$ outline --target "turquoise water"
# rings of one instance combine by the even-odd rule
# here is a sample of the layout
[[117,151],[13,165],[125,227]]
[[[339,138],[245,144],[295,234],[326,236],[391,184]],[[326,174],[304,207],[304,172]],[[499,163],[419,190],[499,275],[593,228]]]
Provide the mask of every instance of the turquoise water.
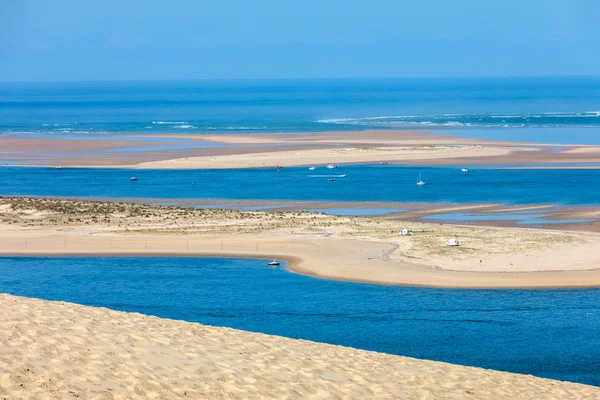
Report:
[[519,225],[528,225],[532,226],[558,224],[588,223],[596,221],[596,219],[545,219],[551,214],[531,211],[517,213],[513,212],[497,213],[470,214],[466,213],[443,213],[430,215],[422,217],[425,220],[432,220],[454,222],[477,221],[515,221]]
[[66,301],[152,315],[336,344],[389,353],[535,375],[596,385],[600,385],[600,289],[562,290],[463,290],[399,287],[341,282],[312,278],[266,267],[264,260],[200,258],[121,257],[23,258],[0,257],[0,291],[25,296]]
[[316,212],[328,214],[332,215],[347,216],[371,216],[380,215],[398,212],[402,212],[407,211],[407,209],[395,208],[318,208],[314,209],[307,209],[306,211]]
[[[449,129],[439,132],[463,138],[494,140],[503,140],[513,142],[541,143],[583,145],[590,144],[600,144],[600,127],[577,128],[569,127],[547,127],[543,128],[535,127],[517,128],[508,127],[502,128],[489,128]],[[550,149],[551,152],[561,151],[564,148],[559,147]]]
[[[410,167],[390,165],[355,165],[338,167],[336,173],[349,175],[331,182],[325,177],[310,177],[316,175],[328,175],[327,169],[323,167],[311,172],[305,167],[283,168],[279,174],[275,168],[215,170],[131,170],[109,169],[69,169],[0,167],[0,195],[25,195],[112,198],[199,199],[315,200],[357,202],[369,201],[406,202],[463,203],[555,204],[564,205],[596,205],[600,203],[600,169],[523,170],[471,169],[465,174],[457,168]],[[416,182],[419,172],[427,185],[417,187]],[[129,181],[132,174],[139,179],[135,182]]]
[[[24,132],[49,135],[115,133],[232,133],[328,131],[375,129],[412,129],[503,128],[490,131],[495,138],[502,138],[513,129],[525,127],[546,128],[537,134],[545,142],[555,142],[551,128],[567,128],[600,127],[600,78],[584,78],[351,79],[223,81],[114,82],[8,83],[0,83],[0,132]],[[571,129],[571,136],[574,142],[600,143],[600,135],[584,129]],[[507,134],[513,140],[530,133]]]

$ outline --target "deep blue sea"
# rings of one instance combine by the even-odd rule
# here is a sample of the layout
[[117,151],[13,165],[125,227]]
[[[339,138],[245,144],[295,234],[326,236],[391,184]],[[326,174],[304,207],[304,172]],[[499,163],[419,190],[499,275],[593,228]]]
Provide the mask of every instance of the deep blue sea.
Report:
[[600,386],[600,289],[560,290],[463,290],[399,287],[332,281],[307,277],[268,267],[261,260],[201,258],[24,258],[0,257],[0,291],[23,296],[66,301],[152,315],[336,344],[389,353],[586,383]]
[[[370,129],[429,129],[466,128],[462,133],[477,138],[482,130],[500,140],[514,128],[546,128],[551,137],[541,134],[542,141],[564,143],[600,143],[600,123],[600,77],[585,78],[499,78],[407,79],[361,79],[214,81],[13,83],[0,83],[0,133],[21,132],[44,134],[63,134],[85,135],[105,133],[233,133],[327,131],[340,131]],[[530,141],[530,131],[522,131],[510,138]],[[538,138],[540,131],[531,134]]]
[[[353,165],[330,170],[322,166],[313,172],[304,167],[283,168],[279,174],[275,168],[210,170],[146,170],[0,167],[0,196],[19,195],[115,198],[209,199],[305,200],[470,203],[546,204],[569,205],[600,205],[600,169],[526,169],[522,170],[502,169],[471,169],[465,174],[458,168],[424,167],[411,167],[392,165]],[[419,173],[427,183],[424,187],[415,185]],[[329,176],[336,176],[334,183],[327,180]],[[134,174],[139,181],[129,181]]]

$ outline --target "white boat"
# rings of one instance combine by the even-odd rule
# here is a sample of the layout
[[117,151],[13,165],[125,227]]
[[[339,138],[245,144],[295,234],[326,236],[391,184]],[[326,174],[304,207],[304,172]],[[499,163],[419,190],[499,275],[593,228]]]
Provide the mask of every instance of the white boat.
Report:
[[449,238],[447,242],[447,246],[450,246],[455,247],[460,245],[458,239],[454,238]]
[[330,164],[328,165],[327,166],[328,169],[333,169],[337,168],[337,165],[333,164]]
[[316,168],[316,167],[313,166],[308,169],[312,171],[317,169]]
[[419,175],[416,185],[417,184],[419,186],[425,185],[427,183],[423,181],[422,181],[420,172]]
[[461,171],[463,172],[467,172],[470,171],[466,168],[462,168]]
[[132,181],[136,181],[139,179],[136,177],[131,177],[130,180]]
[[272,261],[268,263],[267,262],[267,266],[279,266],[280,264],[280,262],[276,260],[274,260]]

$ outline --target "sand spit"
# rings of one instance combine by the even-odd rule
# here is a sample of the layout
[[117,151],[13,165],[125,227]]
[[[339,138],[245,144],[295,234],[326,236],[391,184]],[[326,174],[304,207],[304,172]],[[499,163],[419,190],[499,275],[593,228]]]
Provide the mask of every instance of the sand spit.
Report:
[[204,157],[190,157],[150,162],[144,162],[137,164],[134,168],[147,169],[212,169],[268,167],[276,165],[294,166],[309,165],[326,165],[332,162],[339,163],[358,163],[395,162],[409,163],[415,161],[421,161],[432,160],[437,161],[458,158],[476,158],[506,156],[514,150],[508,147],[459,146],[428,145],[426,146],[394,147],[349,147],[335,148],[274,151],[232,155],[219,155]]
[[[310,275],[334,279],[417,286],[502,288],[511,287],[581,287],[600,286],[600,234],[589,232],[553,231],[538,229],[485,227],[399,221],[359,217],[342,217],[306,212],[271,213],[140,205],[124,203],[22,198],[0,198],[0,255],[72,255],[91,254],[114,255],[180,255],[195,256],[208,255],[282,259],[290,261],[289,269]],[[458,247],[447,247],[446,240],[456,236],[462,244]],[[414,233],[409,236],[398,236],[401,227],[407,227]]]
[[598,168],[600,146],[560,145],[506,142],[477,139],[466,139],[428,132],[396,130],[373,130],[369,131],[288,134],[220,135],[209,134],[193,135],[130,135],[118,134],[108,135],[102,140],[83,138],[48,138],[42,139],[16,135],[0,136],[0,152],[6,165],[25,166],[57,166],[104,168],[112,167],[165,169],[172,168],[243,168],[281,165],[286,166],[353,163],[368,163],[383,162],[420,165],[455,165],[488,164],[492,165],[523,164],[531,166],[545,165],[552,168],[570,167]]
[[0,294],[0,344],[0,397],[11,399],[302,399],[312,398],[349,399],[423,399],[427,398],[462,399],[600,399],[600,388],[578,384],[378,353],[337,346],[147,316],[61,302],[53,302]]

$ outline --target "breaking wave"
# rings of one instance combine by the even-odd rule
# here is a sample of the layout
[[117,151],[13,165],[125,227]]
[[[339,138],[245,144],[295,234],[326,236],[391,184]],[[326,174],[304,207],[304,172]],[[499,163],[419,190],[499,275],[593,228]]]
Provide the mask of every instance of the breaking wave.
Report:
[[186,124],[180,124],[182,125],[178,125],[174,126],[174,128],[181,129],[191,129],[198,128],[192,125]]
[[315,122],[326,124],[370,126],[375,127],[416,127],[420,128],[427,127],[508,127],[512,128],[521,127],[600,127],[600,111],[586,111],[584,112],[551,112],[524,114],[512,114],[508,113],[496,114],[456,114],[422,115],[376,116],[370,117],[321,119]]

